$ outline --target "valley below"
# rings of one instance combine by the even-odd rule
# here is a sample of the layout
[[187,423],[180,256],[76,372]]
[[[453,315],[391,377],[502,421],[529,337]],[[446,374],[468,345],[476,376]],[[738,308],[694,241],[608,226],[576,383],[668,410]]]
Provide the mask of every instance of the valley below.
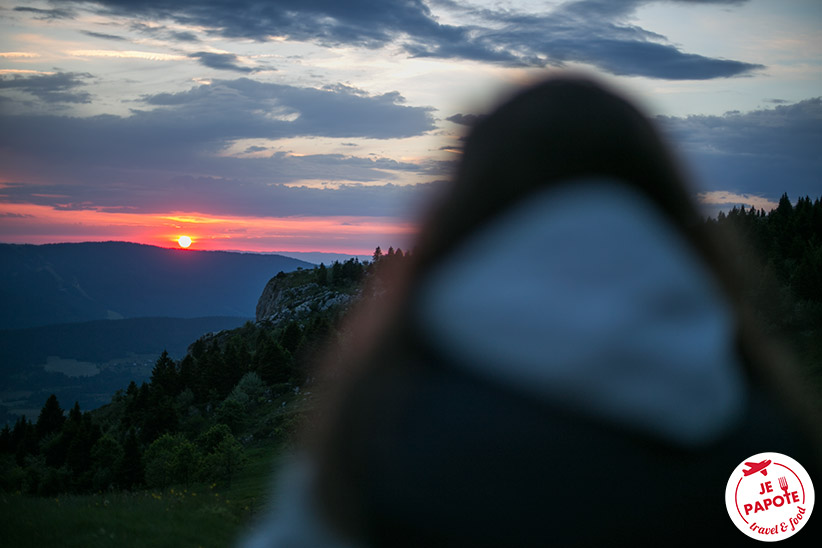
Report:
[[155,361],[165,349],[173,359],[182,359],[191,343],[203,335],[238,328],[251,318],[236,317],[208,317],[204,318],[145,318],[93,321],[16,330],[0,330],[0,421],[9,424],[22,414],[35,420],[46,398],[51,394],[70,404],[78,402],[83,409],[95,409],[109,402],[116,391],[124,389],[131,381],[139,384],[149,379]]

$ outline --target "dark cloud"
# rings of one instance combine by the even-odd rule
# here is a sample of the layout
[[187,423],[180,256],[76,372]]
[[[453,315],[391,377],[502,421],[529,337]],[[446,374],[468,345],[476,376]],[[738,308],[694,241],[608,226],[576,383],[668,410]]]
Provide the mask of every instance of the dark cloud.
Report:
[[669,135],[696,176],[702,190],[723,190],[760,195],[777,201],[784,191],[791,196],[818,196],[822,185],[822,122],[822,98],[814,98],[797,103],[744,113],[730,112],[720,116],[658,117],[659,124]]
[[197,35],[189,31],[181,31],[170,28],[164,25],[150,25],[140,21],[132,21],[129,26],[134,31],[161,40],[166,40],[188,42],[198,42],[200,41]]
[[143,98],[145,104],[164,108],[136,112],[133,117],[146,125],[164,128],[173,133],[180,133],[174,128],[179,127],[185,132],[195,130],[197,135],[184,135],[197,141],[260,137],[265,138],[278,138],[300,136],[395,138],[417,136],[435,128],[431,108],[403,105],[404,99],[397,91],[373,96],[359,89],[342,86],[320,89],[259,82],[242,78],[235,80],[223,80],[193,88],[185,92],[150,95]]
[[723,5],[741,5],[749,2],[749,0],[670,0],[674,3],[681,3],[685,4],[692,3],[712,4]]
[[679,80],[684,79],[708,79],[743,75],[765,67],[758,64],[712,58],[685,52],[667,42],[665,37],[633,25],[630,20],[636,9],[648,0],[621,1],[599,0],[584,0],[565,3],[545,15],[534,15],[467,7],[453,0],[437,0],[441,3],[468,16],[496,23],[494,28],[471,28],[465,39],[452,43],[445,41],[431,42],[409,46],[409,50],[413,55],[452,58],[458,57],[501,63],[527,66],[562,65],[569,62],[587,63],[614,74]]
[[[80,164],[105,162],[123,166],[139,166],[149,162],[164,166],[175,166],[185,161],[198,162],[201,156],[222,150],[234,140],[248,138],[278,139],[301,136],[388,139],[421,135],[435,128],[431,108],[404,105],[402,96],[395,93],[372,95],[352,88],[320,89],[257,82],[242,78],[235,80],[220,80],[179,93],[162,93],[143,97],[144,109],[135,109],[131,116],[60,117],[41,115],[11,115],[11,108],[7,107],[0,128],[0,143],[22,155],[41,154],[44,162],[55,160]],[[69,90],[80,83],[82,75],[66,73],[29,77],[8,77],[0,80],[2,87],[19,89],[54,100],[69,100]]]
[[86,84],[85,80],[93,77],[89,73],[66,73],[61,72],[53,74],[15,75],[0,75],[0,90],[19,90],[35,96],[46,103],[91,103],[91,95],[84,91],[75,91],[75,89]]
[[173,39],[178,41],[193,42],[199,42],[199,38],[193,33],[188,31],[169,31],[169,36]]
[[75,17],[75,11],[68,9],[61,9],[57,8],[51,9],[44,9],[20,6],[14,8],[14,11],[19,12],[24,12],[33,14],[36,19],[46,20],[61,19],[69,19]]
[[[566,2],[545,13],[529,14],[500,9],[494,10],[466,6],[455,0],[434,0],[436,4],[465,15],[465,20],[473,23],[461,26],[441,24],[423,0],[313,0],[280,0],[276,2],[257,0],[183,0],[172,3],[156,0],[96,0],[97,8],[106,13],[174,21],[206,28],[209,32],[231,38],[248,38],[261,41],[277,36],[329,45],[352,45],[374,48],[398,42],[410,56],[465,59],[515,66],[542,66],[576,62],[588,63],[615,74],[670,79],[706,79],[744,75],[762,68],[759,64],[734,60],[718,59],[682,51],[662,36],[635,26],[631,19],[638,7],[653,0],[580,0]],[[703,4],[741,5],[742,0],[701,0]],[[237,70],[233,63],[213,67]]]
[[417,55],[457,57],[530,66],[561,65],[568,62],[587,63],[614,74],[670,79],[706,79],[743,75],[764,67],[762,65],[731,60],[715,59],[682,51],[668,42],[665,37],[636,26],[630,20],[636,9],[648,0],[585,0],[563,3],[548,14],[534,15],[465,7],[454,0],[437,0],[441,3],[472,17],[495,23],[494,28],[471,28],[467,39],[454,44],[439,42],[418,47]]
[[[249,38],[264,41],[273,35],[285,35],[298,40],[315,40],[328,44],[354,44],[369,47],[379,47],[389,42],[399,33],[413,29],[418,33],[434,34],[440,25],[432,18],[430,11],[422,0],[349,0],[345,2],[334,0],[280,0],[273,2],[262,0],[180,0],[172,3],[161,0],[100,0],[95,2],[105,14],[134,15],[146,18],[175,20],[181,23],[206,27],[216,33],[228,38]],[[85,5],[85,0],[76,1]]]
[[84,34],[90,37],[116,41],[127,41],[127,39],[121,36],[114,35],[96,32],[88,31],[80,31]]
[[227,53],[197,52],[189,55],[189,57],[197,59],[203,65],[207,67],[219,70],[225,70],[246,73],[254,72],[255,69],[238,64],[238,58],[235,54]]
[[459,113],[446,118],[446,120],[454,123],[460,125],[469,126],[469,127],[473,126],[482,119],[483,115],[469,114],[463,114]]
[[593,39],[577,49],[567,60],[587,62],[598,66],[614,74],[621,75],[636,75],[675,80],[682,79],[702,80],[742,75],[765,67],[761,65],[729,60],[707,58],[700,55],[683,53],[674,47],[669,45],[651,42],[634,41],[630,42],[608,39]]

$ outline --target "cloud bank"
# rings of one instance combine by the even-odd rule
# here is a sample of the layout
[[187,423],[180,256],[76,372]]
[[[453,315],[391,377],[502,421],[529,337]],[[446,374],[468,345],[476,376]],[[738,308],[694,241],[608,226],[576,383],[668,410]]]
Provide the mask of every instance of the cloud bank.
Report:
[[[274,139],[308,136],[390,139],[421,135],[435,128],[431,108],[404,105],[402,96],[395,92],[375,96],[346,86],[320,89],[259,82],[241,78],[234,80],[221,80],[177,93],[161,93],[143,96],[141,108],[134,109],[131,116],[100,115],[91,117],[65,117],[36,114],[3,115],[3,126],[0,130],[0,146],[20,157],[37,157],[41,163],[61,163],[79,167],[85,165],[135,167],[151,164],[158,167],[182,166],[191,161],[203,161],[203,156],[221,151],[234,140],[255,138]],[[79,76],[71,74],[4,79],[5,86],[19,88],[32,94],[69,100],[68,90],[79,83]],[[16,164],[13,156],[9,165]]]
[[86,91],[75,89],[85,85],[88,79],[94,78],[90,73],[69,73],[61,72],[49,74],[22,74],[0,75],[0,90],[15,90],[27,93],[46,103],[91,103],[91,94]]
[[[334,154],[294,154],[280,150],[266,154],[266,147],[252,146],[243,149],[252,156],[225,153],[235,141],[245,139],[280,140],[295,137],[318,137],[392,139],[425,134],[436,127],[430,108],[408,106],[397,92],[375,95],[341,84],[320,89],[259,82],[240,78],[196,86],[181,92],[146,95],[130,116],[75,117],[41,114],[0,114],[0,161],[4,166],[6,181],[0,189],[0,200],[9,203],[29,203],[63,209],[156,213],[173,209],[249,216],[344,215],[409,217],[410,205],[422,203],[434,184],[406,185],[392,184],[402,172],[426,175],[429,181],[446,178],[454,165],[446,161],[406,162],[387,157]],[[718,116],[658,117],[657,121],[695,175],[699,192],[727,191],[776,201],[788,182],[799,194],[818,195],[822,166],[822,97],[745,113],[731,112]],[[6,87],[54,98],[51,94],[71,93],[91,75],[59,74],[3,80]],[[477,117],[461,113],[447,118],[456,124],[471,124]],[[302,180],[337,182],[327,188],[308,188]]]
[[[351,46],[375,49],[398,44],[409,56],[471,60],[505,65],[534,67],[559,66],[571,62],[586,63],[614,74],[677,80],[723,78],[748,74],[764,67],[756,63],[708,57],[683,51],[662,36],[633,25],[631,19],[637,9],[652,0],[582,0],[565,2],[546,13],[534,14],[501,9],[480,9],[452,0],[353,0],[342,2],[335,0],[280,0],[273,2],[258,0],[184,0],[173,2],[154,0],[98,0],[92,3],[68,1],[86,7],[92,4],[98,13],[158,20],[171,20],[181,24],[206,28],[208,33],[232,39],[243,38],[264,41],[279,37],[312,42],[325,46]],[[234,70],[241,68],[229,58],[201,57],[200,61],[213,67]],[[467,23],[457,25],[440,23],[439,11]],[[699,3],[738,4],[742,1],[705,1]]]
[[797,194],[793,199],[801,195],[818,196],[822,183],[822,118],[822,98],[817,97],[792,104],[748,112],[729,112],[721,116],[658,117],[658,121],[677,147],[686,162],[686,166],[695,174],[702,191],[726,190],[738,193],[763,196],[775,201],[788,186]]
[[[372,95],[352,87],[339,85],[319,89],[258,82],[243,78],[197,86],[183,92],[146,95],[130,116],[99,115],[86,118],[48,114],[0,114],[0,156],[6,182],[0,190],[0,201],[38,204],[63,209],[91,209],[148,213],[172,209],[259,216],[318,215],[400,215],[404,205],[412,202],[413,189],[389,183],[401,172],[439,173],[443,167],[434,163],[407,163],[385,157],[332,154],[293,154],[282,151],[248,157],[227,155],[226,150],[238,139],[280,140],[295,137],[327,137],[391,139],[421,135],[435,128],[431,108],[407,106],[399,93]],[[66,94],[83,80],[76,74],[57,74],[48,77],[6,78],[6,85],[37,95]],[[344,181],[342,188],[322,189],[286,186],[306,180]],[[351,182],[371,183],[377,186],[359,186]]]
[[253,68],[238,64],[239,59],[235,54],[227,53],[197,52],[189,55],[189,57],[197,59],[203,66],[219,70],[225,70],[246,73],[254,72]]

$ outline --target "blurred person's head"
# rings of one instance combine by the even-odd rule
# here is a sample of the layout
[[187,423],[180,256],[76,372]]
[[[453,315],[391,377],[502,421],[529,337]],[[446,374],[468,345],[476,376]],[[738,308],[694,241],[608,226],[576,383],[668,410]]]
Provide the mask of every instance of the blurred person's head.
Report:
[[[748,456],[735,440],[747,418],[751,385],[770,394],[768,400],[800,397],[791,382],[780,375],[767,346],[750,327],[737,281],[717,242],[710,237],[680,167],[650,119],[622,97],[591,79],[561,75],[525,89],[479,120],[469,133],[456,176],[425,219],[413,254],[396,276],[397,287],[375,320],[355,315],[352,330],[368,331],[343,362],[341,390],[324,414],[326,421],[315,446],[320,464],[318,493],[332,523],[350,535],[379,544],[429,543],[500,542],[541,544],[540,524],[527,529],[527,518],[542,508],[526,477],[539,465],[524,454],[566,453],[558,461],[584,469],[598,458],[620,464],[649,459],[659,491],[684,483],[683,472],[695,473],[689,457],[707,450],[723,463]],[[506,505],[492,526],[482,503]],[[607,538],[606,532],[593,528],[585,539]],[[484,522],[470,530],[468,511]],[[471,434],[476,420],[488,427],[486,432]],[[664,510],[645,504],[640,509],[650,514]],[[717,471],[726,478],[730,468]]]

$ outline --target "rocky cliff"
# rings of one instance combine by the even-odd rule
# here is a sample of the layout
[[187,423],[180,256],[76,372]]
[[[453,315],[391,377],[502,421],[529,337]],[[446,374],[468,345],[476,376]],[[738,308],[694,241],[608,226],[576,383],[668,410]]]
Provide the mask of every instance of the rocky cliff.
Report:
[[278,323],[304,320],[313,313],[324,312],[332,308],[345,309],[358,295],[360,287],[348,285],[338,286],[317,283],[315,271],[302,270],[286,274],[281,272],[267,283],[258,301],[256,309],[256,321]]

